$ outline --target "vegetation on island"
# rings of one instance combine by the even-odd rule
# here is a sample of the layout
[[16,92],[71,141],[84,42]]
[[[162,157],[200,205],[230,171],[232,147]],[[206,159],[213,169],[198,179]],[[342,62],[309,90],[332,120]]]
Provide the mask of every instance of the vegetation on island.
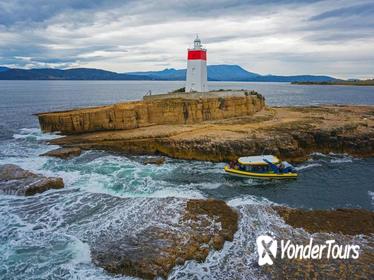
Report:
[[171,93],[181,93],[179,92],[185,93],[185,87],[181,87],[183,88],[179,88],[177,89],[172,91]]
[[[256,91],[252,90],[241,89],[239,90],[228,89],[224,89],[220,88],[222,89],[208,91],[211,93],[218,92],[243,92],[245,96],[257,96],[260,100],[265,101],[265,97]],[[185,87],[183,87],[172,91],[169,93],[185,93]],[[189,92],[192,93],[196,93],[194,90],[193,92]]]
[[265,97],[256,91],[252,90],[248,91],[244,91],[245,96],[247,96],[251,95],[256,96],[261,99],[264,100],[265,100]]

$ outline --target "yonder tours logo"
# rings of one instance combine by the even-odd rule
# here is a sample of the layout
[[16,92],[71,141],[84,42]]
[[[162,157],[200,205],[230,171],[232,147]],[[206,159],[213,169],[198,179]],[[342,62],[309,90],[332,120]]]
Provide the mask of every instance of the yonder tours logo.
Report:
[[260,235],[256,241],[258,253],[258,263],[260,266],[273,264],[276,258],[278,251],[278,244],[279,246],[281,259],[322,259],[323,257],[327,259],[358,259],[359,255],[359,245],[350,245],[352,244],[345,245],[337,244],[335,240],[327,240],[322,244],[314,244],[313,238],[310,238],[308,244],[296,244],[291,242],[291,240],[280,240],[280,243],[273,237],[265,235]]
[[263,235],[264,236],[259,236],[256,241],[258,252],[259,257],[258,264],[261,266],[265,264],[272,265],[273,263],[272,257],[274,258],[276,257],[277,249],[277,241],[271,237]]

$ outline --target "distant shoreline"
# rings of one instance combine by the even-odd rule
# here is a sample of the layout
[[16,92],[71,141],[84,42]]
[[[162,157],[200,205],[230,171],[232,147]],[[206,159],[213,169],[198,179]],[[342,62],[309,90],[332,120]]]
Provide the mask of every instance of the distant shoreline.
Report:
[[338,81],[322,82],[291,82],[291,84],[300,85],[337,85],[356,86],[374,86],[374,79],[370,79],[368,80],[362,80],[346,81],[336,80]]

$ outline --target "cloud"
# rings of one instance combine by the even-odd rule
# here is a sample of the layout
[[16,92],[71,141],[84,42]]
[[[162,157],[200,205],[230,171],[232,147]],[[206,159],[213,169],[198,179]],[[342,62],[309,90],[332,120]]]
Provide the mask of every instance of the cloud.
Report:
[[10,26],[19,23],[33,23],[44,22],[62,13],[67,12],[75,13],[77,11],[94,11],[98,9],[104,9],[113,8],[118,1],[106,0],[92,0],[88,1],[76,0],[51,1],[47,0],[32,0],[28,1],[18,0],[0,0],[0,25]]
[[335,9],[330,10],[314,16],[309,19],[312,20],[322,20],[334,18],[338,18],[347,19],[347,17],[357,16],[362,17],[373,17],[374,11],[374,5],[373,1],[368,3],[364,3],[352,6]]
[[16,0],[8,1],[0,0],[0,64],[21,67],[97,67],[120,72],[146,70],[157,70],[161,67],[184,68],[186,61],[186,48],[192,44],[195,34],[199,34],[208,49],[209,64],[229,63],[238,64],[254,72],[280,74],[327,74],[342,77],[364,77],[373,75],[374,69],[373,45],[374,41],[373,6],[371,2],[349,0],[345,1],[259,1],[222,0],[194,1],[151,0],[139,1],[80,1],[76,0],[56,1],[39,0],[25,1]]

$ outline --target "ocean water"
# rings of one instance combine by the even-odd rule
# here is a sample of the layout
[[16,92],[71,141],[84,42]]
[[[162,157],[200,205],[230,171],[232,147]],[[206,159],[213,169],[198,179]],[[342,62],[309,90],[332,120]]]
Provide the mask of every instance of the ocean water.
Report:
[[[222,170],[224,163],[215,163],[178,160],[168,158],[163,166],[141,164],[144,157],[132,157],[101,151],[86,151],[80,156],[67,161],[38,156],[42,153],[57,147],[46,145],[47,140],[60,136],[52,134],[44,134],[40,131],[36,117],[31,115],[38,112],[107,104],[115,102],[140,99],[149,90],[155,93],[166,92],[183,86],[183,82],[54,81],[0,81],[0,164],[12,163],[32,171],[51,176],[61,176],[64,180],[66,189],[49,191],[29,198],[0,195],[0,279],[106,279],[129,278],[111,275],[92,264],[87,238],[93,229],[104,231],[123,222],[126,228],[136,230],[137,220],[125,219],[129,216],[144,217],[144,224],[151,213],[142,207],[144,200],[154,208],[163,207],[161,199],[166,197],[189,198],[218,198],[226,201],[240,212],[241,220],[233,242],[226,242],[223,250],[210,253],[206,261],[201,264],[191,261],[174,269],[168,278],[172,279],[237,278],[248,279],[263,278],[256,265],[256,256],[254,246],[256,235],[277,229],[290,230],[275,214],[262,210],[265,206],[273,203],[309,209],[327,209],[347,207],[356,207],[374,210],[374,182],[369,175],[374,169],[374,158],[364,159],[334,154],[314,154],[310,161],[297,165],[301,176],[295,181],[263,181],[228,177]],[[319,86],[300,86],[276,83],[210,83],[210,88],[237,88],[253,89],[263,94],[269,104],[277,106],[323,104],[374,104],[374,88],[366,87]],[[177,198],[169,208],[177,214],[180,206]],[[130,202],[122,204],[117,200],[130,198]]]

